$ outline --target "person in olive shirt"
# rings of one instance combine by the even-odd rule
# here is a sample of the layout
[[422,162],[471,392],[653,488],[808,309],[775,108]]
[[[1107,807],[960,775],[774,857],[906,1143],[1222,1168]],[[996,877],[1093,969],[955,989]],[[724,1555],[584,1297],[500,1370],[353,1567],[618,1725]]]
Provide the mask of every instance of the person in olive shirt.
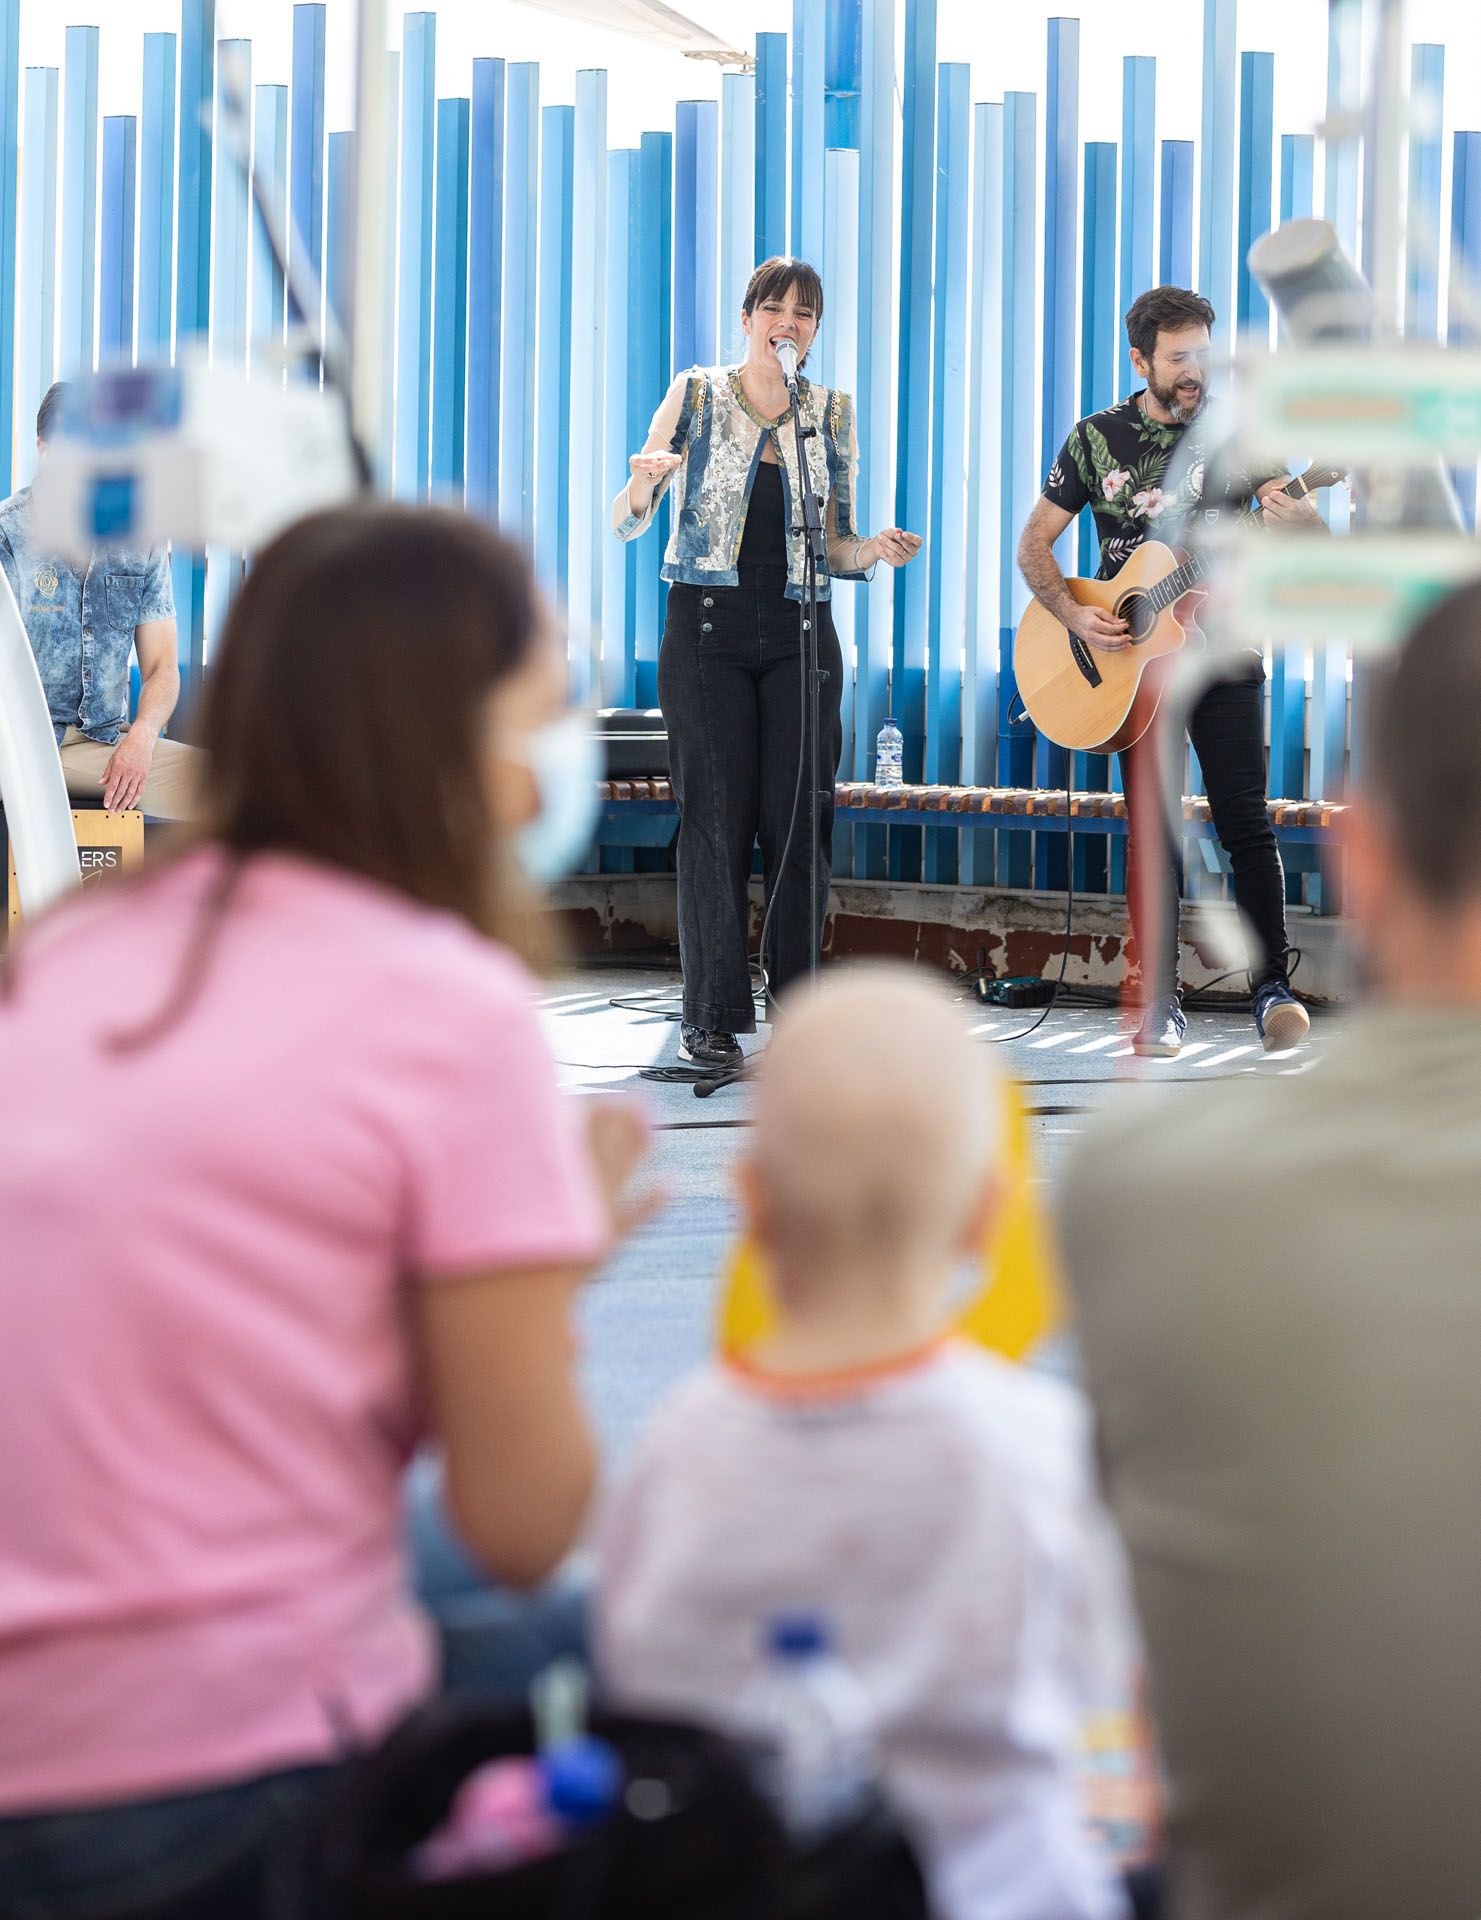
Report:
[[[1018,561],[1026,583],[1047,610],[1091,647],[1110,651],[1130,644],[1123,621],[1072,599],[1052,550],[1054,543],[1084,507],[1091,507],[1100,541],[1099,579],[1114,578],[1136,547],[1149,538],[1177,545],[1177,529],[1202,505],[1203,460],[1180,463],[1184,479],[1165,489],[1171,458],[1204,409],[1214,309],[1194,291],[1163,285],[1139,296],[1125,315],[1132,367],[1146,385],[1126,400],[1078,422],[1064,444],[1020,539]],[[1255,1025],[1267,1050],[1295,1046],[1309,1031],[1309,1019],[1289,987],[1283,867],[1267,813],[1262,661],[1253,655],[1247,667],[1211,685],[1190,711],[1188,731],[1202,768],[1216,832],[1230,859],[1235,899],[1259,947],[1250,971]],[[1179,995],[1179,848],[1168,840],[1158,940],[1136,939],[1145,976],[1150,975],[1146,1015],[1133,1043],[1138,1055],[1175,1057],[1186,1027]],[[1141,788],[1158,791],[1139,758],[1154,751],[1148,734],[1121,755],[1129,818],[1128,893],[1134,926],[1153,917],[1145,897],[1143,837],[1153,826],[1137,796]],[[1270,523],[1321,523],[1309,501],[1294,501],[1283,492],[1288,474],[1250,482]]]
[[[141,808],[145,814],[170,820],[194,817],[198,750],[161,737],[180,693],[176,625],[168,558],[163,549],[98,548],[83,571],[35,545],[30,487],[24,487],[0,503],[0,561],[14,595],[38,665],[68,790],[75,797],[101,798],[106,808]],[[45,394],[36,421],[38,448],[43,459],[66,385],[57,382]],[[137,654],[141,683],[135,716],[128,716],[130,658]]]

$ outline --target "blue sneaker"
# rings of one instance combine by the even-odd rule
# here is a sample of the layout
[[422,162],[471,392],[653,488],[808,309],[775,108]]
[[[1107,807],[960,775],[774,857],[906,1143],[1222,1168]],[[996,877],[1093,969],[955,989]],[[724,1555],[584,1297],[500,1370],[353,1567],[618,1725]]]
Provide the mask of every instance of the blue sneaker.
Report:
[[1256,989],[1252,1002],[1254,1023],[1266,1052],[1285,1051],[1298,1046],[1309,1035],[1310,1019],[1305,1008],[1297,1001],[1284,980],[1272,980]]
[[1180,1052],[1186,1030],[1186,1020],[1177,994],[1161,996],[1151,1002],[1132,1042],[1133,1052],[1142,1058],[1176,1058]]

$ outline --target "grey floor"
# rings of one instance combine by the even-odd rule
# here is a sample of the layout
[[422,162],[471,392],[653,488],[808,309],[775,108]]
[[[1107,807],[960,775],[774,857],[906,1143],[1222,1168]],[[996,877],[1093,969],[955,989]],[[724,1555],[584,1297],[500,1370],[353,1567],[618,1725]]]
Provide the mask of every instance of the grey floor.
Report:
[[[661,1212],[617,1253],[585,1295],[582,1312],[587,1388],[609,1462],[618,1459],[662,1394],[710,1351],[719,1278],[738,1231],[731,1170],[745,1137],[751,1094],[743,1082],[698,1100],[688,1086],[648,1083],[639,1077],[643,1066],[673,1064],[678,1030],[666,1013],[677,1008],[678,972],[599,966],[552,982],[543,1013],[564,1084],[576,1099],[617,1091],[643,1100],[656,1133],[645,1177],[661,1184],[669,1197]],[[1123,1020],[1111,1008],[1057,1007],[1032,1035],[1015,1039],[1039,1015],[981,1009],[970,1022],[980,1044],[995,1044],[1003,1065],[1024,1084],[1036,1134],[1038,1173],[1050,1190],[1076,1137],[1097,1109],[1145,1098],[1147,1085],[1171,1079],[1215,1084],[1225,1075],[1317,1072],[1336,1022],[1319,1017],[1310,1044],[1290,1055],[1264,1055],[1246,1012],[1192,1013],[1184,1052],[1177,1062],[1138,1062],[1131,1054]],[[765,1027],[743,1043],[748,1052],[766,1045]]]

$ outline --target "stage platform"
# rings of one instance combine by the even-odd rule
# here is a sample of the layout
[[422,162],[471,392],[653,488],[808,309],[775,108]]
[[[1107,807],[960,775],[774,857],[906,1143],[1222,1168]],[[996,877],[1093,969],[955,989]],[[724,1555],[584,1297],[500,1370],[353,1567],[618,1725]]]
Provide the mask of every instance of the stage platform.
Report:
[[[669,1195],[663,1210],[617,1254],[583,1298],[582,1317],[587,1385],[608,1462],[620,1457],[663,1392],[709,1352],[719,1278],[739,1227],[731,1174],[748,1126],[752,1093],[743,1082],[699,1100],[688,1086],[649,1083],[638,1077],[644,1066],[676,1064],[677,1025],[666,1016],[678,1007],[678,970],[601,965],[567,973],[549,984],[542,1013],[564,1086],[578,1099],[616,1090],[644,1102],[656,1132],[648,1173]],[[1317,1011],[1309,1044],[1290,1054],[1264,1055],[1246,1010],[1190,1013],[1187,1044],[1176,1062],[1142,1062],[1131,1055],[1126,1023],[1112,1008],[1062,1005],[1032,1035],[1014,1040],[1039,1014],[974,1008],[966,1022],[1024,1087],[1035,1133],[1038,1177],[1051,1189],[1067,1152],[1096,1110],[1145,1098],[1148,1087],[1171,1079],[1213,1085],[1220,1076],[1317,1072],[1342,1016]],[[742,1042],[748,1054],[766,1046],[767,1029]]]

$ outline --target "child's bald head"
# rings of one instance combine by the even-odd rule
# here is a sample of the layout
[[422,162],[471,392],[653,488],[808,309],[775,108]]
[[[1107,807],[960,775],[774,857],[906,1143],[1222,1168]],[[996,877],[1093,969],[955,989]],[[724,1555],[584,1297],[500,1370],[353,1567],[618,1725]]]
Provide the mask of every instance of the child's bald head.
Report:
[[843,1258],[871,1268],[949,1258],[964,1246],[981,1222],[997,1161],[1002,1105],[1001,1083],[943,983],[899,965],[856,968],[786,1000],[760,1072],[753,1147],[746,1182],[757,1233],[772,1252],[790,1260],[835,1264]]

